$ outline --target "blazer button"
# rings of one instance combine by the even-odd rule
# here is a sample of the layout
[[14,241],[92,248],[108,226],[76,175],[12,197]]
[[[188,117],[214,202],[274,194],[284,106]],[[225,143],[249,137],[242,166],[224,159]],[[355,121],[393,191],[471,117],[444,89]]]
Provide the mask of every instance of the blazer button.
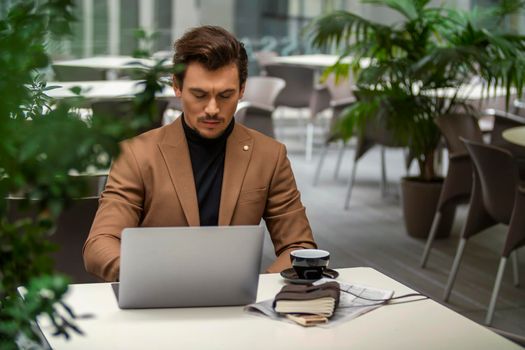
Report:
[[249,146],[248,145],[244,145],[243,148],[244,151],[248,151],[249,150]]

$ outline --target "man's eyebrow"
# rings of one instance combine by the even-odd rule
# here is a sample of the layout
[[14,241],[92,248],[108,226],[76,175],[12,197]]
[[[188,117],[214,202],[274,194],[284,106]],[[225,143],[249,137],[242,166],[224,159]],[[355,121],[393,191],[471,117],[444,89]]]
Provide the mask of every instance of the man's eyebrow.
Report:
[[195,93],[203,94],[207,94],[208,92],[202,89],[198,88],[189,88],[190,92]]
[[220,94],[231,93],[236,91],[236,89],[230,88],[231,89],[227,89],[220,92]]
[[[208,94],[208,91],[204,90],[200,88],[189,88],[189,91],[193,93],[202,94]],[[219,94],[224,94],[233,93],[237,90],[233,88],[227,88],[227,89],[220,91]]]

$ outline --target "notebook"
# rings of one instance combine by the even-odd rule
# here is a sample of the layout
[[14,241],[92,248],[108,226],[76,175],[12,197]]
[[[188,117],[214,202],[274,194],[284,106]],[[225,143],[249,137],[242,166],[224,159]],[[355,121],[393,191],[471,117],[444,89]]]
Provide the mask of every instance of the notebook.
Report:
[[273,306],[276,312],[282,314],[313,314],[328,317],[332,316],[339,303],[340,295],[340,288],[338,282],[329,282],[317,285],[285,285],[275,297]]
[[264,226],[220,226],[218,227],[176,227],[154,228],[127,228],[122,231],[121,239],[120,282],[114,286],[120,308],[153,308],[243,305],[253,303],[256,299],[262,252]]

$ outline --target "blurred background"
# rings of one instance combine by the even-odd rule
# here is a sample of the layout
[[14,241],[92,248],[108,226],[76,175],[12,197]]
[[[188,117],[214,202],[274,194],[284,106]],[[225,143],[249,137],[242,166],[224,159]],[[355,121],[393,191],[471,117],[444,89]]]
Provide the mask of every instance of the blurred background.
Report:
[[[399,19],[396,14],[387,9],[374,7],[351,0],[255,0],[248,1],[233,0],[74,0],[77,21],[73,26],[73,35],[70,40],[54,41],[49,42],[49,51],[54,60],[58,60],[105,55],[131,55],[139,46],[134,34],[139,27],[149,34],[156,33],[151,43],[151,52],[171,51],[173,42],[189,28],[203,24],[219,25],[232,32],[244,42],[250,58],[250,74],[257,74],[257,68],[254,53],[260,51],[272,51],[281,56],[315,53],[310,43],[302,34],[302,28],[315,17],[336,10],[345,10],[360,14],[369,19],[384,23],[392,23]],[[498,0],[448,0],[446,1],[431,1],[436,5],[445,4],[455,8],[468,10],[474,7],[497,4]],[[525,17],[517,15],[510,18],[505,25],[525,33]],[[1,0],[0,5],[0,16],[5,16],[9,7],[17,0]]]

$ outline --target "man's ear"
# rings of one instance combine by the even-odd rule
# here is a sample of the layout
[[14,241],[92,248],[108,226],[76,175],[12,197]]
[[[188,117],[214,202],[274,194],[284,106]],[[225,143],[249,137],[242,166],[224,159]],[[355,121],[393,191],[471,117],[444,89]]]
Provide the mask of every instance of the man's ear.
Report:
[[181,97],[182,91],[182,90],[179,86],[179,84],[176,77],[174,75],[173,80],[173,87],[176,97]]
[[243,84],[240,89],[239,99],[242,99],[244,94],[245,88],[245,84]]

